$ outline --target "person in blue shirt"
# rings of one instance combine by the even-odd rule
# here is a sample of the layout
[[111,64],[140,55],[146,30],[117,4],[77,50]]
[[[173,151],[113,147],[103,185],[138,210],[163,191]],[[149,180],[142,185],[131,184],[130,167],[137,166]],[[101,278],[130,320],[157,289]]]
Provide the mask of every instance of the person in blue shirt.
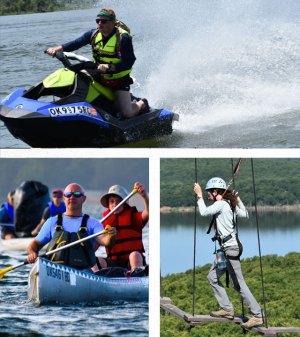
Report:
[[59,189],[56,189],[52,191],[52,201],[50,201],[44,211],[40,222],[36,227],[31,233],[34,236],[36,236],[42,227],[43,225],[49,217],[55,216],[59,213],[64,213],[66,210],[65,204],[63,200],[63,191]]
[[109,8],[102,8],[98,14],[96,20],[98,27],[87,32],[78,38],[74,40],[55,47],[50,48],[46,51],[50,56],[55,56],[56,52],[61,51],[71,52],[89,44],[92,46],[93,57],[96,64],[98,75],[96,79],[98,82],[110,88],[114,91],[116,104],[122,116],[126,118],[130,118],[140,113],[149,111],[149,106],[146,99],[142,99],[132,103],[130,92],[130,84],[133,84],[130,74],[134,63],[136,59],[134,53],[131,36],[128,31],[116,25],[116,16],[114,11]]
[[[103,225],[96,219],[88,216],[82,213],[82,208],[86,198],[84,190],[78,183],[71,183],[65,188],[63,198],[66,205],[66,211],[61,219],[59,224],[59,216],[49,218],[45,223],[36,237],[32,240],[27,249],[28,253],[27,259],[29,263],[34,263],[38,256],[39,251],[48,243],[48,251],[50,245],[52,249],[62,245],[61,238],[63,234],[64,238],[65,244],[71,243],[74,237],[76,242],[79,237],[89,236],[96,233],[100,233],[103,229]],[[90,268],[94,266],[91,262],[92,260],[96,266],[95,247],[97,245],[107,246],[113,244],[116,236],[116,228],[110,228],[107,234],[100,235],[93,239],[85,241],[84,248],[80,251],[82,256],[79,256],[78,249],[69,248],[70,253],[63,256],[58,253],[49,256],[49,259],[54,262],[59,262],[69,266],[78,267],[73,264],[77,261],[81,259],[81,269]],[[83,226],[85,229],[82,234],[81,230]],[[70,258],[67,256],[73,256],[73,260]],[[82,245],[75,246],[81,248]],[[62,252],[67,251],[62,249]]]
[[0,213],[1,233],[1,238],[6,240],[15,238],[14,221],[14,214],[13,199],[15,192],[16,191],[12,191],[8,193],[7,198],[7,202],[3,203],[0,209]]

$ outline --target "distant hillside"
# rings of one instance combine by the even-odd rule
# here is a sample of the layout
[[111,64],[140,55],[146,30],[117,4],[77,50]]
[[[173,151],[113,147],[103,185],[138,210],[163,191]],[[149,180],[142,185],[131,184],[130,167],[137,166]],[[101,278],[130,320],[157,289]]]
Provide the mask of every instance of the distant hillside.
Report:
[[50,188],[58,187],[63,188],[68,184],[72,182],[77,182],[83,185],[84,189],[98,191],[105,190],[110,186],[116,184],[124,185],[129,190],[132,188],[135,181],[143,182],[148,189],[149,182],[148,181],[149,170],[148,159],[84,159],[80,158],[76,159],[57,158],[34,158],[30,159],[24,158],[21,159],[17,158],[0,158],[0,168],[1,172],[0,181],[0,199],[2,203],[5,199],[7,192],[16,188],[23,180],[35,180],[40,181],[45,184]]
[[[254,169],[255,187],[258,205],[291,205],[300,203],[300,159],[253,159]],[[194,205],[194,198],[193,185],[195,181],[195,159],[161,159],[161,206],[176,207],[188,207]],[[221,177],[228,183],[232,178],[232,172],[239,159],[204,159],[196,160],[198,181],[204,189],[207,181],[212,177],[217,176]],[[245,159],[235,180],[234,186],[240,193],[242,200],[249,206],[254,205],[253,183],[252,179],[251,160]]]
[[22,14],[31,13],[50,12],[54,11],[75,9],[84,8],[91,8],[97,4],[97,0],[20,0],[16,1],[6,0],[1,0],[0,9],[0,15]]

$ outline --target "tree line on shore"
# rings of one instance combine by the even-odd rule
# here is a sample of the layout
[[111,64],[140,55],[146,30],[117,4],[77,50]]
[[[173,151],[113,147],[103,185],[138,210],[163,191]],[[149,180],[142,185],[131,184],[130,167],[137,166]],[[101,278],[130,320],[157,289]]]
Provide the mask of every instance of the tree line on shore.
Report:
[[0,10],[0,14],[3,15],[21,14],[32,13],[49,12],[61,10],[75,9],[82,8],[86,8],[94,6],[98,2],[95,0],[87,0],[83,1],[77,0],[63,0],[65,1],[59,0],[17,0],[13,1],[9,0],[1,0]]
[[[300,181],[299,177],[300,167],[300,159],[275,159],[253,159],[253,173],[252,170],[251,159],[244,159],[231,187],[229,188],[238,190],[242,200],[248,206],[254,206],[256,197],[257,205],[277,206],[280,205],[294,205],[300,203]],[[195,203],[195,196],[193,190],[193,186],[197,175],[197,179],[204,190],[207,181],[212,177],[221,177],[228,183],[232,178],[234,168],[239,159],[217,158],[201,158],[196,160],[192,158],[178,158],[174,159],[161,159],[161,166],[160,191],[161,207],[192,207]]]

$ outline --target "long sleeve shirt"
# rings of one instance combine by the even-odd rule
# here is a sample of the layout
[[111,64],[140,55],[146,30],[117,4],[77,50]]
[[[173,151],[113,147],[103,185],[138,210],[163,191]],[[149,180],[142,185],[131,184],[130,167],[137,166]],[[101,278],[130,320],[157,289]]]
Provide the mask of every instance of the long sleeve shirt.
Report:
[[232,235],[232,238],[222,245],[225,247],[230,246],[237,245],[236,236],[236,232],[234,224],[237,217],[241,217],[248,218],[248,213],[244,205],[241,201],[237,204],[234,215],[231,208],[228,202],[223,200],[216,201],[212,205],[207,207],[202,197],[198,201],[198,205],[199,211],[202,216],[211,216],[215,215],[216,217],[217,231],[221,239],[223,239],[229,235]]
[[[121,57],[122,59],[120,63],[115,64],[116,72],[120,72],[132,68],[133,65],[136,59],[133,48],[132,42],[132,38],[127,34],[121,34]],[[86,32],[81,36],[69,42],[62,44],[63,50],[67,52],[71,52],[89,44],[91,44],[91,40],[92,36],[96,30],[92,28],[92,30]]]

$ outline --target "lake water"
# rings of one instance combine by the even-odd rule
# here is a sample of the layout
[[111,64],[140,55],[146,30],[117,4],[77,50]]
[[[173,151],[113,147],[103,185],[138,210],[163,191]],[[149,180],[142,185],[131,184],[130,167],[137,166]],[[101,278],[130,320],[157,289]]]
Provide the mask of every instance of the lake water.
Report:
[[[137,80],[131,90],[138,96],[147,97],[153,107],[166,107],[180,114],[180,121],[176,123],[173,135],[159,140],[145,141],[129,145],[133,147],[188,148],[287,148],[300,146],[300,20],[300,2],[296,0],[242,0],[230,1],[190,0],[183,6],[180,0],[134,0],[129,3],[122,1],[109,2],[118,15],[131,29],[137,61],[134,66],[133,75]],[[0,99],[19,87],[28,88],[61,66],[59,62],[42,53],[47,48],[73,39],[95,26],[95,17],[99,7],[93,9],[63,12],[0,17],[0,52],[1,64]],[[29,148],[26,144],[12,137],[1,121],[0,126],[0,148]],[[91,57],[90,47],[84,47],[79,52],[85,56]]]
[[[27,300],[27,277],[31,266],[28,265],[6,274],[0,282],[0,336],[11,337],[19,336],[48,337],[52,336],[65,337],[91,337],[95,336],[110,337],[149,337],[149,317],[148,302],[122,302],[102,305],[98,306],[85,305],[55,305],[37,306]],[[11,265],[15,265],[25,260],[27,254],[20,252],[1,252],[0,259],[0,269],[3,269]],[[92,192],[87,192],[88,198],[83,211],[99,219],[100,213],[98,199],[93,203],[89,201],[89,196]],[[143,240],[146,252],[146,260],[149,261],[149,232],[148,225],[144,228],[143,235]]]
[[[161,214],[160,250],[161,262],[161,275],[164,276],[168,274],[184,272],[189,269],[193,269],[194,243],[194,213]],[[290,252],[300,252],[299,238],[300,234],[300,222],[299,213],[274,212],[258,213],[258,220],[262,255],[275,254],[280,255],[284,255]],[[213,235],[213,230],[209,236],[206,233],[211,219],[197,216],[196,245],[196,266],[201,266],[214,261],[214,244],[210,239]],[[240,219],[238,225],[239,236],[244,248],[242,258],[259,256],[255,214],[251,212],[249,220]]]

